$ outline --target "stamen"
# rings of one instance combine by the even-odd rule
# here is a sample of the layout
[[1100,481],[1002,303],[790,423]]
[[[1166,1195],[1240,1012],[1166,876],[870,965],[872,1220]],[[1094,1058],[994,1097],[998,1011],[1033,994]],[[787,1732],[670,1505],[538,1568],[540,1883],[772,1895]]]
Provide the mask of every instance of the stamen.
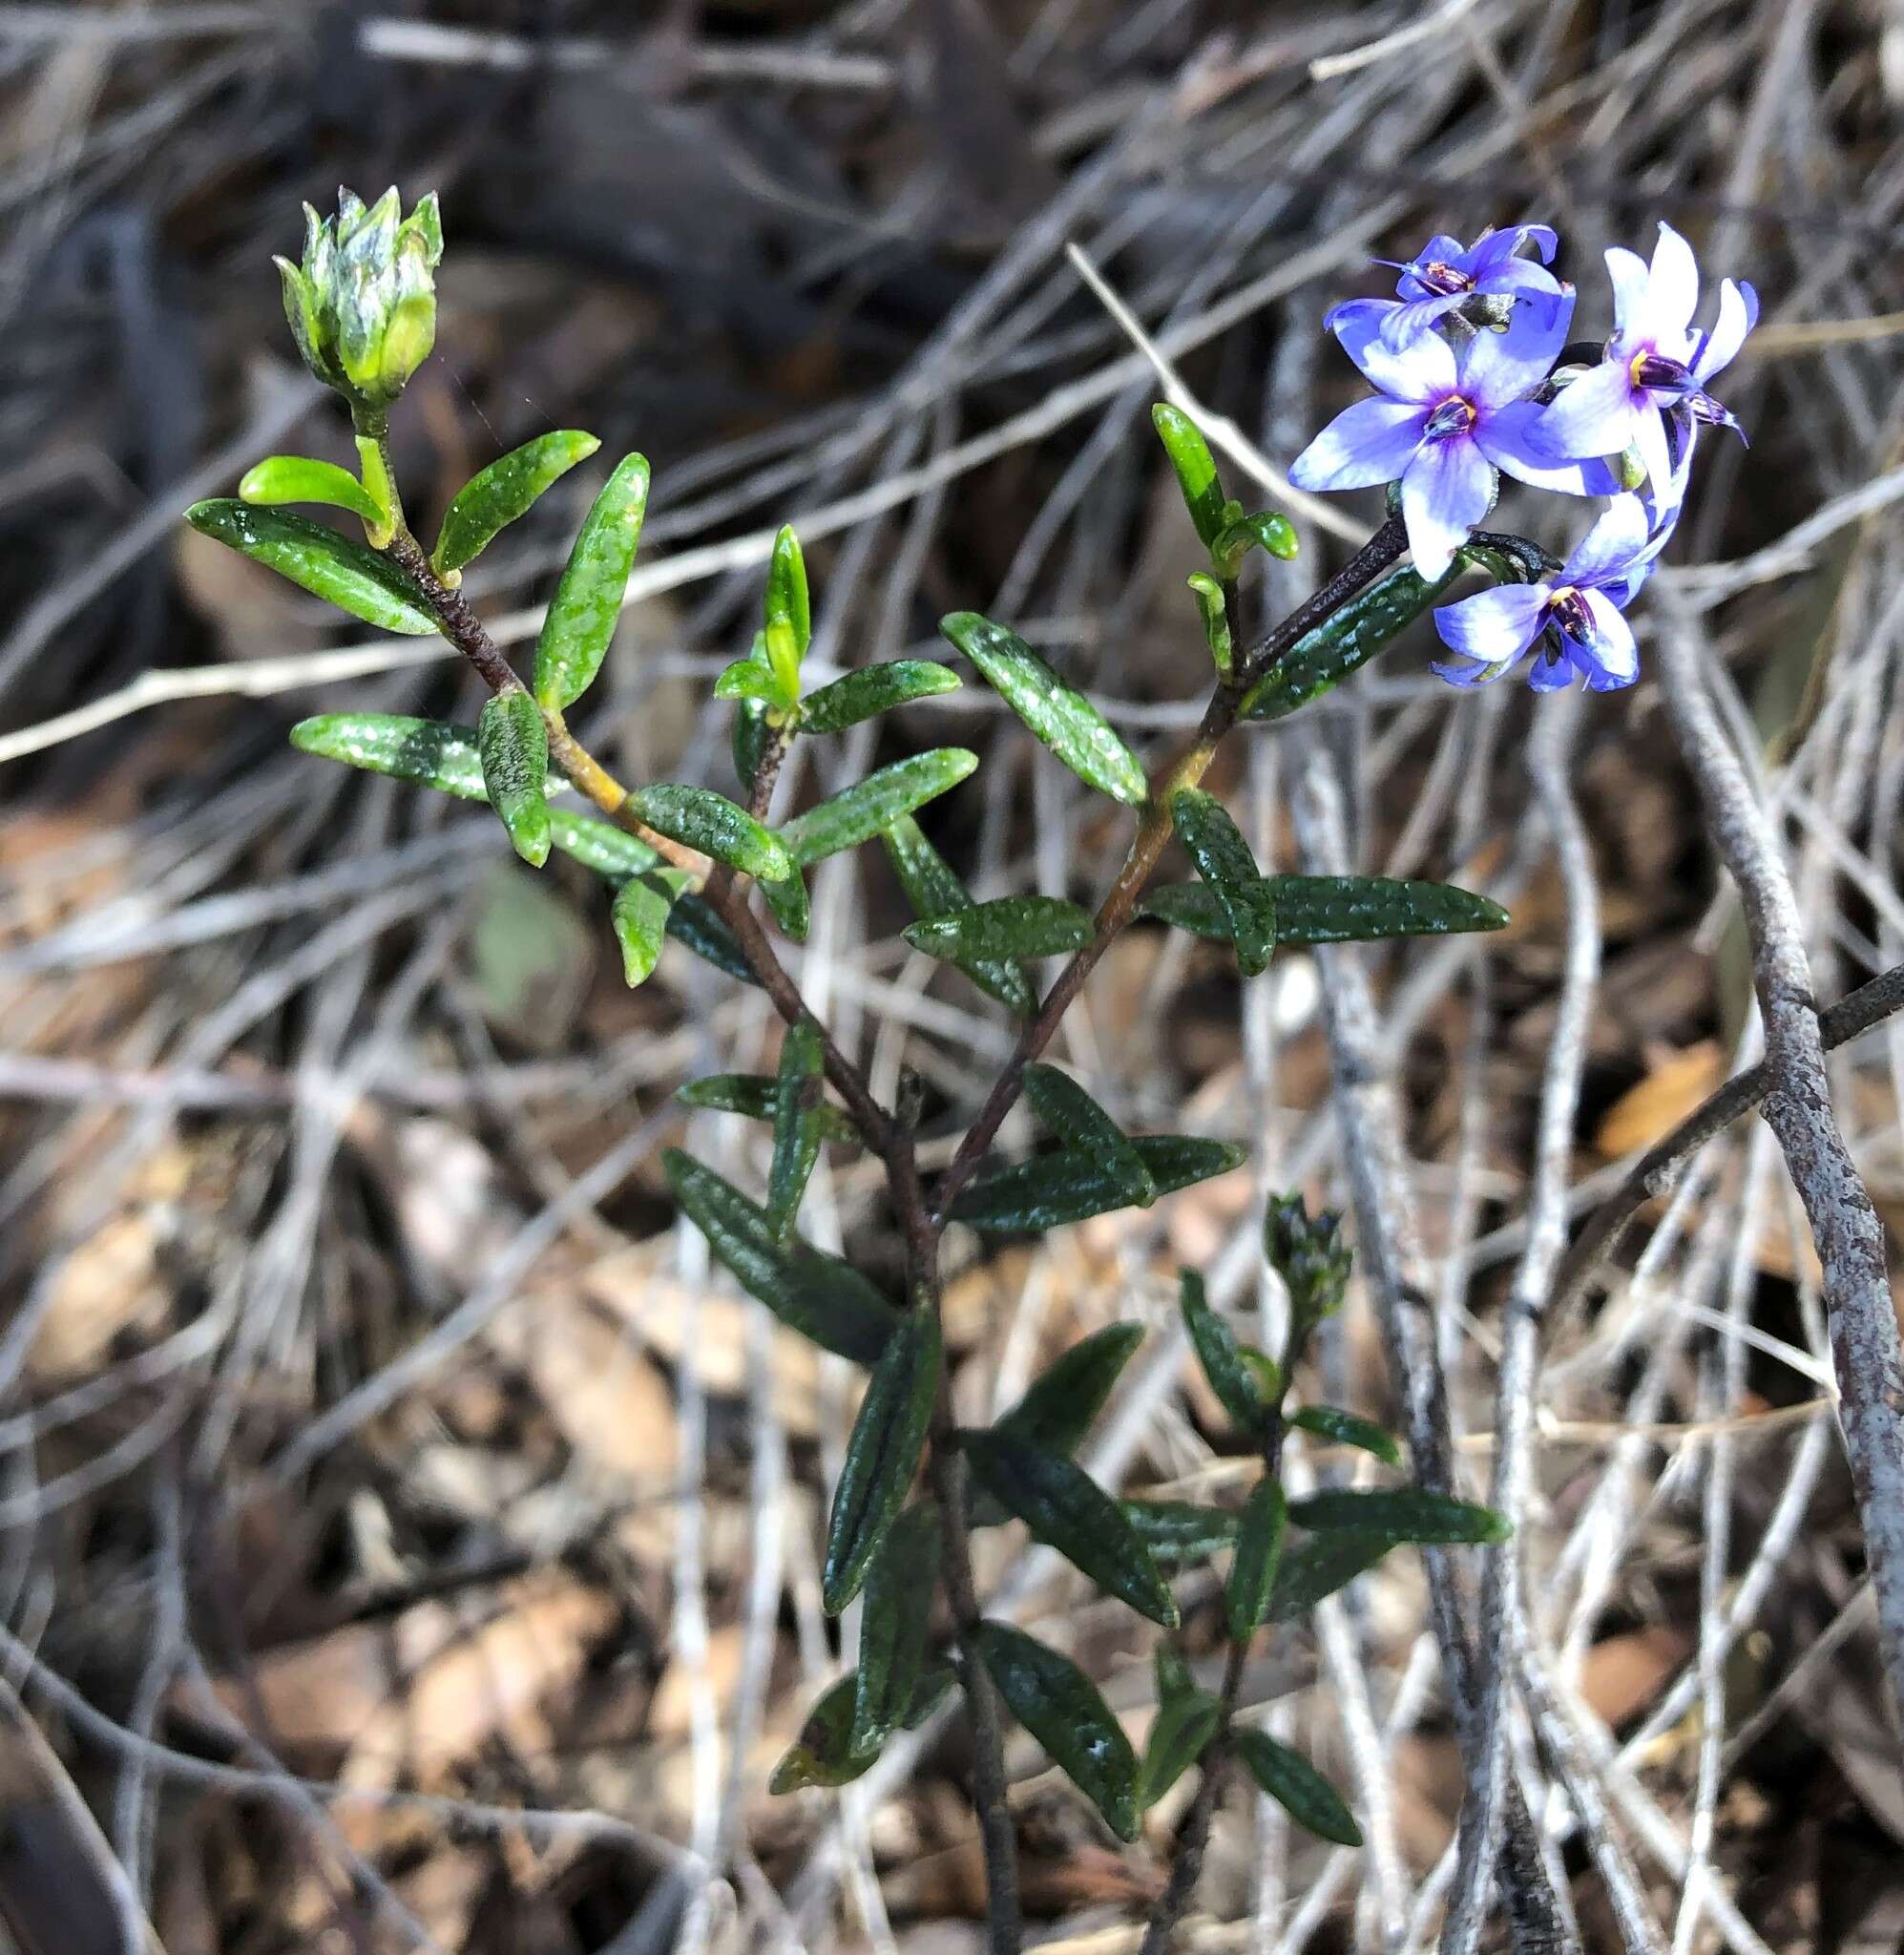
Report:
[[1458,396],[1450,396],[1437,406],[1427,421],[1424,432],[1428,440],[1439,440],[1466,432],[1475,422],[1475,410],[1467,401]]
[[1635,356],[1630,365],[1630,373],[1635,386],[1651,389],[1683,391],[1692,386],[1692,376],[1689,369],[1680,362],[1646,348]]
[[1418,273],[1422,282],[1439,294],[1446,295],[1467,292],[1474,288],[1475,281],[1472,276],[1441,261],[1435,261],[1420,267]]

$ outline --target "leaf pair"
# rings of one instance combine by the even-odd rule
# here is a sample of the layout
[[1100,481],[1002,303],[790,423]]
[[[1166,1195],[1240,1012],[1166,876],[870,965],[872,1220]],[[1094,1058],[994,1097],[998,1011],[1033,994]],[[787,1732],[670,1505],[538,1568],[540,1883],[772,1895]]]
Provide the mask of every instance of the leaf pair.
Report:
[[1277,940],[1278,915],[1273,884],[1262,878],[1249,846],[1222,804],[1213,795],[1187,787],[1171,795],[1173,824],[1225,920],[1243,975],[1255,976],[1266,967]]
[[[954,871],[944,860],[910,815],[901,815],[883,830],[880,837],[910,907],[921,922],[949,918],[976,907]],[[1010,956],[993,956],[981,951],[953,949],[931,953],[945,956],[983,990],[1020,1016],[1029,1015],[1036,1006],[1036,994],[1023,969]]]

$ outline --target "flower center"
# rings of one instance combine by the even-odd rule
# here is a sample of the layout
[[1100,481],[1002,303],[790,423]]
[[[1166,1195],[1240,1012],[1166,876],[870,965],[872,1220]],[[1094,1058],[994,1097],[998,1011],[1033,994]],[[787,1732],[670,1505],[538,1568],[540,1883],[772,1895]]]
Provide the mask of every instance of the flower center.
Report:
[[1419,267],[1417,274],[1423,284],[1438,294],[1451,295],[1474,290],[1475,281],[1472,276],[1441,261],[1434,261]]
[[1684,392],[1692,386],[1692,374],[1682,362],[1660,354],[1649,347],[1635,354],[1629,365],[1630,379],[1636,388]]
[[1429,417],[1424,430],[1425,437],[1433,441],[1443,440],[1467,433],[1475,420],[1475,409],[1460,396],[1450,396],[1439,404]]
[[1582,644],[1592,644],[1597,635],[1593,616],[1580,589],[1574,586],[1559,586],[1551,593],[1548,605],[1550,616],[1564,635]]

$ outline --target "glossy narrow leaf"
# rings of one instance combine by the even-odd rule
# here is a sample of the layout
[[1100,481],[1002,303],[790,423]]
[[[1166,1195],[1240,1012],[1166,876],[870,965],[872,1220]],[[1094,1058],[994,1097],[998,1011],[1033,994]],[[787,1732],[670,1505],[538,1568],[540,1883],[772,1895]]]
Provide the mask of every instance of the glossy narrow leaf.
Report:
[[1492,1509],[1428,1489],[1403,1488],[1385,1490],[1329,1489],[1291,1503],[1290,1518],[1310,1530],[1344,1529],[1367,1535],[1380,1535],[1394,1543],[1489,1544],[1508,1540],[1514,1531],[1511,1522]]
[[1320,1601],[1341,1589],[1391,1551],[1397,1544],[1389,1536],[1362,1534],[1345,1530],[1332,1530],[1298,1542],[1284,1551],[1265,1620],[1283,1624],[1305,1617]]
[[1394,1436],[1381,1425],[1333,1405],[1313,1405],[1301,1408],[1290,1416],[1289,1423],[1325,1440],[1363,1450],[1392,1465],[1400,1465],[1401,1452]]
[[1259,548],[1281,560],[1290,560],[1298,554],[1299,542],[1292,525],[1281,515],[1271,512],[1259,512],[1225,523],[1211,548],[1212,557],[1223,568],[1224,576],[1236,577],[1250,548]]
[[680,1208],[708,1239],[712,1251],[748,1292],[768,1306],[785,1323],[826,1349],[869,1366],[878,1360],[902,1320],[888,1300],[861,1274],[845,1262],[802,1243],[782,1244],[771,1229],[764,1210],[713,1170],[677,1149],[664,1149],[661,1164]]
[[540,709],[526,691],[513,690],[492,696],[479,716],[477,746],[486,791],[519,857],[537,869],[546,862],[552,846],[552,830],[545,788],[548,771],[548,739]]
[[742,807],[710,789],[679,784],[662,784],[637,789],[629,798],[630,810],[646,826],[737,870],[764,881],[783,880],[793,873],[794,863],[786,849]]
[[[778,1119],[780,1084],[776,1076],[728,1074],[705,1077],[678,1088],[674,1097],[681,1104],[699,1109],[728,1112],[770,1124]],[[847,1113],[823,1100],[814,1104],[812,1115],[819,1125],[823,1141],[858,1141],[861,1137]]]
[[958,1683],[957,1673],[951,1665],[938,1664],[926,1667],[918,1680],[910,1705],[901,1722],[905,1729],[913,1730],[923,1725]]
[[1400,568],[1350,599],[1327,620],[1301,638],[1247,693],[1240,712],[1243,719],[1262,721],[1282,718],[1328,692],[1379,653],[1403,630],[1437,601],[1464,568],[1458,557],[1446,574],[1433,581],[1423,579],[1411,566]]
[[1206,573],[1198,572],[1186,578],[1197,602],[1207,645],[1219,674],[1226,679],[1230,676],[1233,658],[1233,643],[1223,585]]
[[850,1743],[853,1751],[876,1748],[909,1713],[924,1670],[933,1597],[939,1577],[941,1532],[939,1509],[924,1500],[908,1507],[893,1524],[868,1568],[866,1581]]
[[779,838],[802,868],[864,843],[968,777],[978,767],[977,755],[962,747],[938,747],[879,768],[864,780],[823,802],[779,830]]
[[650,844],[602,817],[574,809],[550,809],[553,846],[599,873],[615,879],[640,873],[659,866],[662,859]]
[[868,1567],[903,1505],[921,1457],[939,1379],[941,1349],[937,1312],[920,1304],[905,1314],[875,1367],[847,1444],[832,1505],[822,1570],[822,1604],[829,1615],[838,1615],[860,1590]]
[[[952,1202],[951,1216],[976,1228],[1003,1231],[1033,1230],[1059,1227],[1131,1205],[1126,1185],[1091,1156],[1061,1152],[1036,1157],[968,1186]],[[1191,1137],[1158,1136],[1134,1138],[1132,1144],[1161,1195],[1233,1169],[1246,1158],[1245,1150],[1229,1144]]]
[[770,668],[749,657],[730,662],[717,678],[713,691],[716,699],[755,701],[770,706],[783,707],[788,704],[778,678]]
[[1081,779],[1124,805],[1140,806],[1148,796],[1148,783],[1140,764],[1095,705],[1063,680],[1016,635],[973,612],[959,612],[941,620],[941,632],[972,661],[1038,739]]
[[785,935],[794,943],[806,942],[810,927],[810,898],[804,875],[797,868],[789,874],[781,878],[763,878],[761,887],[770,909]]
[[1174,1567],[1203,1560],[1231,1545],[1237,1537],[1241,1516],[1236,1510],[1215,1508],[1182,1501],[1127,1499],[1119,1503],[1159,1566]]
[[768,1779],[768,1793],[778,1797],[810,1787],[839,1788],[864,1775],[878,1758],[880,1740],[857,1744],[854,1723],[858,1686],[856,1673],[849,1673],[824,1692],[810,1712],[795,1743],[783,1755]]
[[[730,930],[702,896],[693,893],[682,895],[670,913],[668,934],[695,954],[731,977],[750,985],[759,986],[761,981]],[[555,845],[562,847],[559,833]]]
[[1202,1755],[1216,1734],[1222,1715],[1219,1700],[1206,1693],[1194,1691],[1162,1700],[1151,1729],[1140,1769],[1139,1806],[1147,1812]]
[[578,699],[596,676],[614,634],[638,541],[649,483],[649,466],[642,456],[631,453],[617,466],[586,515],[547,611],[538,641],[534,665],[534,693],[542,704],[564,710]]
[[1026,895],[1000,898],[913,923],[902,933],[913,949],[952,962],[980,957],[990,960],[1033,958],[1073,952],[1091,940],[1095,928],[1088,911],[1062,898]]
[[1281,1402],[1285,1380],[1281,1365],[1259,1349],[1245,1343],[1238,1345],[1239,1355],[1255,1380],[1258,1393],[1266,1404]]
[[1095,1157],[1109,1174],[1127,1183],[1129,1203],[1147,1208],[1156,1200],[1157,1187],[1140,1150],[1083,1087],[1066,1074],[1048,1064],[1033,1062],[1024,1069],[1024,1090],[1039,1119],[1068,1151]]
[[1152,408],[1152,420],[1173,467],[1196,533],[1205,547],[1213,549],[1224,524],[1225,502],[1213,457],[1200,430],[1188,416],[1168,404],[1159,403]]
[[760,765],[773,732],[767,721],[765,706],[760,701],[743,699],[737,704],[730,731],[730,751],[737,779],[743,791],[751,798]]
[[445,515],[430,560],[438,575],[452,578],[486,547],[504,527],[523,515],[545,492],[568,471],[596,452],[601,445],[596,437],[580,431],[566,430],[548,432],[508,452],[482,470],[458,492]]
[[1036,1539],[1055,1548],[1104,1591],[1168,1629],[1178,1626],[1177,1602],[1141,1540],[1113,1499],[1066,1455],[1043,1449],[1007,1423],[992,1429],[965,1434],[962,1443],[975,1479],[1001,1505],[1027,1524]]
[[784,526],[777,536],[768,569],[764,606],[764,637],[767,660],[778,678],[783,693],[790,701],[798,696],[800,668],[810,641],[810,605],[803,555],[793,529]]
[[1208,1302],[1203,1280],[1199,1273],[1184,1269],[1180,1277],[1180,1306],[1203,1373],[1228,1416],[1245,1432],[1254,1432],[1262,1427],[1267,1409],[1229,1325]]
[[798,722],[801,731],[811,734],[833,734],[905,704],[959,688],[961,682],[950,668],[936,662],[902,660],[872,664],[850,672],[809,694],[801,702]]
[[[1302,945],[1495,930],[1507,925],[1509,914],[1490,899],[1448,884],[1375,877],[1278,875],[1264,879],[1274,909],[1276,941]],[[1140,900],[1139,913],[1215,941],[1232,941],[1232,923],[1216,891],[1207,885],[1182,884],[1153,886]]]
[[789,1230],[823,1145],[822,1052],[817,1027],[805,1020],[789,1028],[784,1038],[777,1078],[774,1145],[768,1178],[767,1220],[770,1228],[783,1239]]
[[386,512],[355,474],[336,464],[305,456],[273,455],[260,462],[247,472],[239,484],[239,494],[246,504],[275,506],[292,503],[317,504],[346,509],[375,529],[386,521]]
[[297,723],[288,734],[291,745],[299,750],[362,769],[415,782],[470,801],[487,798],[474,735],[469,730],[411,716],[345,712],[316,716]]
[[1266,1474],[1256,1484],[1244,1509],[1234,1555],[1225,1588],[1225,1618],[1231,1641],[1247,1642],[1266,1618],[1281,1557],[1287,1516],[1287,1501],[1279,1482]]
[[[882,842],[915,915],[926,921],[973,907],[972,899],[958,877],[910,816],[896,820],[882,833]],[[1018,965],[1007,959],[956,957],[949,959],[978,986],[1015,1013],[1028,1016],[1036,1006],[1036,997],[1028,977]]]
[[1244,1763],[1262,1790],[1281,1804],[1294,1820],[1318,1837],[1344,1846],[1358,1847],[1364,1842],[1361,1831],[1349,1808],[1329,1782],[1301,1755],[1256,1730],[1241,1726],[1233,1732],[1233,1741]]
[[1155,1648],[1153,1661],[1159,1705],[1170,1705],[1182,1699],[1201,1694],[1186,1661],[1178,1646],[1168,1639],[1160,1639]]
[[1255,976],[1266,967],[1277,939],[1277,914],[1272,886],[1262,878],[1249,847],[1228,813],[1215,797],[1195,788],[1182,788],[1170,797],[1173,824],[1205,884],[1214,892],[1228,922],[1239,967],[1245,976]]
[[1093,1803],[1119,1839],[1134,1840],[1138,1827],[1136,1757],[1127,1736],[1097,1690],[1072,1661],[1022,1631],[998,1622],[982,1622],[974,1638],[977,1654],[1009,1709]]
[[684,872],[671,868],[657,868],[630,877],[617,889],[611,907],[611,923],[622,953],[625,982],[632,988],[640,986],[652,973],[661,953],[671,911],[690,880]]
[[231,499],[218,499],[197,503],[186,512],[186,520],[196,529],[273,570],[303,589],[377,628],[403,635],[425,636],[437,630],[436,620],[399,572],[380,554],[309,519]]

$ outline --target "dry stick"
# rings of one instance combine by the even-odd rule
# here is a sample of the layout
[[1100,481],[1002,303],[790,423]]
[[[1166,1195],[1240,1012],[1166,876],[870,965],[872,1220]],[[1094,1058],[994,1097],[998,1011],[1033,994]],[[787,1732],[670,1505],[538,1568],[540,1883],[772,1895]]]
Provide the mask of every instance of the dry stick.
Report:
[[1887,1273],[1881,1224],[1844,1141],[1831,1106],[1820,1023],[1797,906],[1778,843],[1705,692],[1700,663],[1712,655],[1686,607],[1663,589],[1661,649],[1668,712],[1682,752],[1696,779],[1711,830],[1743,898],[1767,1042],[1765,1111],[1805,1209],[1819,1255],[1843,1428],[1877,1606],[1880,1644],[1894,1708],[1904,1712],[1904,1351]]

